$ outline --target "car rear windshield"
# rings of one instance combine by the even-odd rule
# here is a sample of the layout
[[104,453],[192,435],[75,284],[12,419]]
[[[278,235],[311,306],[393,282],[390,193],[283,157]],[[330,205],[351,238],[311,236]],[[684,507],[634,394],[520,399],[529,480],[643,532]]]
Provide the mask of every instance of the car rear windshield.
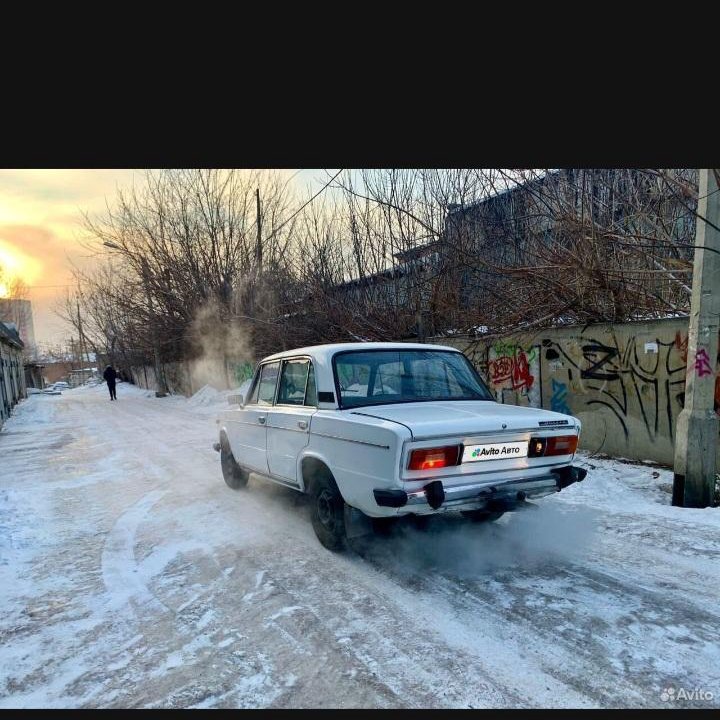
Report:
[[335,378],[341,407],[345,408],[371,405],[444,400],[494,400],[492,395],[468,360],[462,353],[449,351],[399,350],[383,350],[379,351],[349,351],[336,354],[333,359]]

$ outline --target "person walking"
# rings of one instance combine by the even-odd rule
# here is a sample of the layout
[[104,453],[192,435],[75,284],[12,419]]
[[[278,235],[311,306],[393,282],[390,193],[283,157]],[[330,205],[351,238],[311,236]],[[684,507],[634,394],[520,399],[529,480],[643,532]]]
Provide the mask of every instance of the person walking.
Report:
[[117,400],[116,391],[116,384],[117,374],[114,368],[109,364],[104,371],[103,376],[107,384],[110,395],[110,400]]

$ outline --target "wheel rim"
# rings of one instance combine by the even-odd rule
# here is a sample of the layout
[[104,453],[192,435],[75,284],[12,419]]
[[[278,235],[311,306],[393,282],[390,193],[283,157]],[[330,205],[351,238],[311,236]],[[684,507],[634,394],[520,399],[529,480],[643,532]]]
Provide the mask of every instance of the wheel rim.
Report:
[[332,493],[327,489],[323,489],[317,498],[317,508],[318,518],[321,524],[329,530],[334,530],[335,526],[335,521],[334,498]]

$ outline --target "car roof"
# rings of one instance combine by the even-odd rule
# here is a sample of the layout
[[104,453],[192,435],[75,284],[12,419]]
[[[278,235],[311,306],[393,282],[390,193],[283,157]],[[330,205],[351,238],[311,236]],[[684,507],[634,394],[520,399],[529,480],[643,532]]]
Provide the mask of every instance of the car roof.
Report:
[[458,348],[447,346],[431,344],[393,342],[356,342],[354,343],[339,343],[310,346],[278,353],[263,358],[262,362],[301,355],[307,355],[328,361],[335,353],[348,351],[379,350],[439,350],[461,352]]

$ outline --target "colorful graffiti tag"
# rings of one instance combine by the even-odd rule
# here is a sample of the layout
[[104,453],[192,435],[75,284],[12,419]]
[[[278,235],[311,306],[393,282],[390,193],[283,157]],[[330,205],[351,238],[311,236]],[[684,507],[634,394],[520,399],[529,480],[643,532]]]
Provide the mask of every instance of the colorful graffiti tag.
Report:
[[517,345],[498,342],[493,347],[496,357],[488,361],[488,373],[491,384],[498,386],[509,382],[512,389],[523,392],[527,392],[532,388],[535,378],[530,369],[530,364],[537,358],[537,348],[533,347],[527,352]]
[[705,348],[701,348],[697,351],[694,366],[695,372],[700,377],[711,375],[713,371],[710,365],[710,360],[707,352]]
[[552,381],[551,411],[572,415],[572,412],[568,405],[566,400],[568,391],[567,384],[553,379]]

